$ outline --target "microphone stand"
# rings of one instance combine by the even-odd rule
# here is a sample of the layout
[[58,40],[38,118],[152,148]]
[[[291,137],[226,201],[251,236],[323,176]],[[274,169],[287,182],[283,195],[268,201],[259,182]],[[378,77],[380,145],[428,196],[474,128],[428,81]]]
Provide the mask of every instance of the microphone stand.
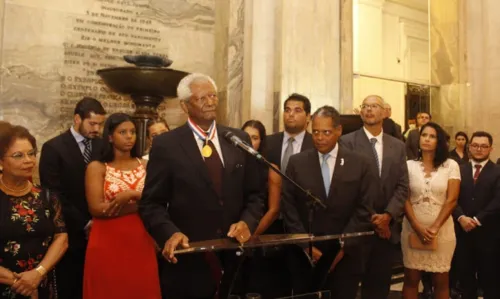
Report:
[[[321,208],[326,209],[326,206],[323,201],[309,191],[305,189],[284,173],[267,160],[264,156],[257,152],[257,154],[251,156],[256,157],[258,161],[262,162],[268,167],[278,174],[283,178],[292,184],[298,189],[305,194],[310,201],[307,204],[309,209],[308,214],[308,234],[312,236],[312,228],[314,217],[314,212],[316,208],[316,205],[320,206]],[[313,255],[313,244],[312,239],[309,243],[309,247],[308,249],[311,259]]]

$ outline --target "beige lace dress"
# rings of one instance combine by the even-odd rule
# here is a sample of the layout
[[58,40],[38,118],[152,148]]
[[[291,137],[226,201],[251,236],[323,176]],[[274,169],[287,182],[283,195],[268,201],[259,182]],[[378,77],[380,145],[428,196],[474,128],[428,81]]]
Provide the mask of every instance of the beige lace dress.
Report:
[[[425,174],[422,162],[413,160],[407,161],[409,174],[410,192],[410,201],[417,219],[420,223],[426,227],[431,226],[434,222],[439,214],[443,205],[446,200],[448,183],[449,179],[456,179],[460,180],[460,172],[458,164],[453,159],[449,159],[429,176]],[[420,250],[409,248],[409,234],[414,231],[406,217],[404,218],[401,239],[404,266],[407,268],[431,272],[448,272],[450,268],[452,258],[456,243],[453,220],[451,215],[445,222],[438,233],[438,248],[434,251]]]

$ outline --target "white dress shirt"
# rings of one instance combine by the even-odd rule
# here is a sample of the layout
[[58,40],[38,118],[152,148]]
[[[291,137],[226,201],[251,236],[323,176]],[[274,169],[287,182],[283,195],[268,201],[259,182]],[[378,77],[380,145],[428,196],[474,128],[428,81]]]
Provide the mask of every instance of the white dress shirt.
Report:
[[[71,126],[70,131],[73,136],[75,139],[79,147],[82,154],[83,155],[85,148],[85,144],[83,143],[85,139],[85,137],[83,136],[74,129],[73,126]],[[90,146],[92,150],[92,143],[90,143]]]
[[[224,167],[224,161],[220,144],[218,137],[217,130],[216,126],[214,126],[214,130],[215,130],[214,136],[211,140],[214,145],[217,152]],[[193,135],[198,146],[200,151],[200,155],[201,155],[202,149],[205,145],[205,141],[201,139],[193,132]],[[203,156],[201,157],[204,159],[205,159]]]
[[[334,169],[335,169],[335,165],[338,153],[338,145],[337,143],[330,153],[326,153],[330,155],[330,156],[327,160],[327,164],[329,168],[330,172],[330,181],[333,177]],[[325,155],[319,152],[318,151],[319,157],[320,168],[321,168],[323,161],[323,156]]]
[[377,136],[373,136],[364,126],[363,129],[369,140],[370,140],[373,138],[374,138],[378,141],[375,143],[375,149],[377,153],[379,164],[379,175],[381,174],[383,162],[383,131],[378,135]]
[[[295,136],[294,135],[294,140],[292,144],[293,146],[293,154],[296,154],[300,152],[302,147],[303,142],[306,131],[304,129],[304,131]],[[290,134],[285,131],[284,130],[284,135],[282,147],[281,158],[281,162],[282,162],[284,154],[286,150],[289,138],[291,137]]]

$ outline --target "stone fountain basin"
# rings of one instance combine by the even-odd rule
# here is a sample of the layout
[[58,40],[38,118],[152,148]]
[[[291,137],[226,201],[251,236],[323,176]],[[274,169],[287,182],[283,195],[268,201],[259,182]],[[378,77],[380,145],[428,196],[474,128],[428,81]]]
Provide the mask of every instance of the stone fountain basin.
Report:
[[189,73],[168,68],[148,67],[117,67],[98,70],[97,73],[108,87],[115,92],[123,95],[142,96],[146,96],[168,98],[176,97],[176,92],[177,86],[181,79]]

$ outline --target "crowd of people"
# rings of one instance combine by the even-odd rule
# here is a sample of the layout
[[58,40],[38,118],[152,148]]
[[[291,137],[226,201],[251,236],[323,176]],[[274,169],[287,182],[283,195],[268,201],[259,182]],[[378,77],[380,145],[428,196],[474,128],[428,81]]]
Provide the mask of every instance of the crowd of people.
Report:
[[[500,285],[496,283],[500,260],[500,236],[496,231],[500,226],[500,167],[490,160],[493,144],[491,133],[476,131],[470,137],[464,132],[455,133],[455,148],[450,151],[450,137],[427,111],[417,114],[415,129],[402,133],[401,127],[391,119],[390,107],[379,95],[366,96],[358,110],[363,127],[351,132],[343,132],[341,116],[333,106],[323,106],[313,112],[308,97],[294,93],[283,104],[284,131],[269,135],[260,120],[246,121],[240,130],[216,123],[218,99],[216,83],[204,74],[190,74],[181,80],[176,91],[182,108],[189,115],[186,124],[171,130],[164,120],[151,120],[147,126],[148,153],[141,157],[138,152],[136,127],[130,116],[121,112],[108,115],[98,100],[87,97],[77,103],[71,128],[43,144],[39,159],[40,185],[33,184],[32,176],[37,162],[37,142],[26,128],[0,121],[0,240],[4,248],[0,252],[0,293],[2,298],[62,298],[66,299],[133,298],[214,298],[218,295],[223,274],[240,265],[234,252],[200,253],[177,255],[175,250],[189,247],[191,242],[224,238],[231,238],[240,243],[264,234],[313,234],[317,236],[374,231],[373,235],[336,241],[315,243],[312,248],[282,246],[253,251],[245,260],[234,283],[234,294],[259,293],[264,298],[277,298],[309,292],[313,268],[331,255],[329,270],[322,288],[330,291],[333,298],[386,299],[389,294],[394,263],[402,251],[404,269],[403,299],[419,298],[419,282],[424,282],[424,293],[437,299],[446,299],[460,294],[461,298],[477,298],[479,287],[486,299],[500,299]],[[316,208],[311,219],[308,194],[228,141],[228,134],[244,141],[304,189],[319,198],[326,209]],[[305,263],[297,253],[309,257]]]

